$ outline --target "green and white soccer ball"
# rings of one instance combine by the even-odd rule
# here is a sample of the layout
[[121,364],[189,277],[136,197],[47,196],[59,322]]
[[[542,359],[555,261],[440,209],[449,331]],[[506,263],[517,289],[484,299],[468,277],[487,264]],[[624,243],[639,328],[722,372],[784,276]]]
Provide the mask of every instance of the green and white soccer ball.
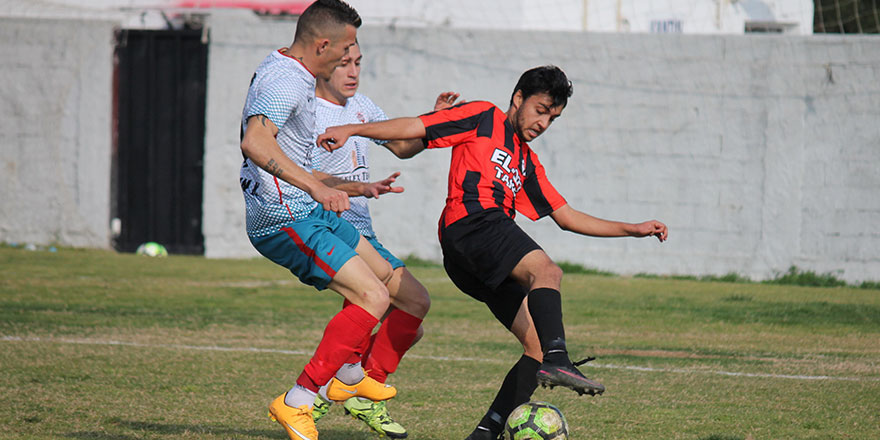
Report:
[[568,425],[561,411],[551,404],[544,402],[527,402],[515,408],[508,418],[505,427],[509,440],[568,440]]
[[154,257],[166,257],[168,253],[165,247],[159,243],[153,242],[147,242],[142,244],[137,248],[136,252],[138,255],[142,255]]

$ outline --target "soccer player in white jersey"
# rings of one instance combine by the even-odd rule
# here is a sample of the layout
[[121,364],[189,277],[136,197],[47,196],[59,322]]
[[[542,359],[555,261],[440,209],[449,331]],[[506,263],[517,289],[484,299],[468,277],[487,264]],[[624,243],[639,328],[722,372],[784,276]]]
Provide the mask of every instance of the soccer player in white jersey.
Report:
[[[404,354],[422,334],[421,323],[431,305],[428,292],[405,267],[403,262],[385,249],[377,239],[374,231],[366,196],[350,198],[350,209],[342,213],[342,217],[353,225],[391,265],[393,269],[391,281],[388,285],[392,304],[362,361],[370,377],[381,383],[386,381],[387,375],[394,372]],[[318,78],[316,86],[318,101],[316,110],[318,133],[323,132],[328,126],[381,121],[388,119],[385,113],[366,96],[357,93],[362,56],[359,45],[355,44],[329,79]],[[345,145],[331,153],[319,148],[316,153],[316,160],[321,163],[319,176],[331,186],[342,181],[357,182],[370,182],[369,149],[371,140],[360,137],[351,137]],[[350,398],[344,404],[345,412],[363,421],[377,433],[393,438],[407,438],[406,429],[391,418],[383,401],[375,402],[365,398]],[[413,140],[373,141],[386,147],[399,156],[406,156],[407,152],[420,150],[423,146],[420,139]],[[312,413],[316,421],[325,415],[330,408],[331,400],[325,397],[326,386],[321,388]],[[447,92],[440,95],[435,104],[435,111],[451,106],[459,95]],[[398,173],[386,180],[393,181]],[[393,191],[402,191],[401,187]]]
[[[298,20],[292,46],[271,53],[261,64],[252,78],[242,116],[241,149],[245,159],[241,167],[240,180],[246,207],[247,233],[252,244],[262,255],[287,268],[303,282],[322,290],[329,287],[351,302],[329,321],[316,350],[291,389],[277,397],[269,406],[270,417],[281,425],[291,440],[317,440],[318,436],[311,413],[318,389],[329,381],[328,397],[341,402],[352,396],[362,396],[378,402],[396,396],[396,389],[365,376],[359,360],[369,344],[371,332],[390,305],[387,283],[391,280],[391,267],[351,224],[339,218],[339,214],[349,208],[348,194],[321,183],[311,172],[315,167],[314,144],[317,135],[315,123],[315,78],[329,78],[356,40],[356,31],[362,21],[356,11],[342,0],[317,0],[306,9]],[[368,184],[360,183],[361,193],[376,195],[389,190],[387,183]]]

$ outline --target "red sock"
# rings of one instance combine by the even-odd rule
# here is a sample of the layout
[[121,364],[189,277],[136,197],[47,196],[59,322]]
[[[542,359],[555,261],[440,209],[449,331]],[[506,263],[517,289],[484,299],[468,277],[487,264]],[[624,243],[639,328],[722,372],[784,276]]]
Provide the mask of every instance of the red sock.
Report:
[[345,362],[352,358],[352,354],[356,352],[364,346],[378,320],[361,307],[354,305],[349,305],[331,319],[325,329],[324,334],[315,353],[298,378],[296,383],[316,393],[320,387],[328,382]]
[[423,320],[399,309],[395,309],[385,319],[371,344],[365,359],[364,366],[368,371],[369,376],[381,383],[385,382],[388,375],[394,372],[403,356],[411,346],[417,335],[418,329]]

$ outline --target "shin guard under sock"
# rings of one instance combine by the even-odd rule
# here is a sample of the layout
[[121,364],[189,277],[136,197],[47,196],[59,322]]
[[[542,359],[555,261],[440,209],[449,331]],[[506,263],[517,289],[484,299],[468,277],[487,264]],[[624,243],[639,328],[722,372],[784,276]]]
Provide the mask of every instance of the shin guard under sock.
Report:
[[529,401],[538,384],[536,376],[541,362],[523,354],[518,361],[508,372],[488,412],[484,416],[479,425],[489,429],[492,433],[497,434],[503,430],[504,422],[513,410],[521,404]]
[[373,328],[378,323],[378,319],[362,308],[356,305],[349,305],[332,318],[325,329],[324,334],[315,353],[297,380],[297,383],[314,392],[329,381],[344,363],[352,357],[352,353],[356,352],[368,338]]
[[[562,316],[561,294],[558,290],[547,288],[537,288],[528,293],[528,303],[529,311],[535,326],[541,345],[546,360],[554,361],[556,357],[563,355],[568,356],[565,352],[565,334]],[[549,355],[550,359],[546,359]]]
[[395,309],[387,315],[371,343],[370,347],[363,363],[370,377],[381,383],[385,383],[387,376],[395,371],[400,361],[415,339],[422,321],[423,320],[399,309]]

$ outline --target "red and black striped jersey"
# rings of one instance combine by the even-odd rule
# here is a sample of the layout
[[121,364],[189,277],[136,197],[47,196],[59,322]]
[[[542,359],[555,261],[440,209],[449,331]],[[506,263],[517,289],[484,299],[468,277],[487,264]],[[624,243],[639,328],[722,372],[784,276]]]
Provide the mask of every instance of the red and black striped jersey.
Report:
[[493,208],[501,208],[509,217],[514,218],[516,210],[532,220],[538,220],[565,205],[566,201],[549,182],[536,154],[518,136],[509,122],[505,113],[489,102],[473,101],[420,116],[426,130],[427,148],[452,147],[446,204],[440,222],[441,229],[469,215]]

